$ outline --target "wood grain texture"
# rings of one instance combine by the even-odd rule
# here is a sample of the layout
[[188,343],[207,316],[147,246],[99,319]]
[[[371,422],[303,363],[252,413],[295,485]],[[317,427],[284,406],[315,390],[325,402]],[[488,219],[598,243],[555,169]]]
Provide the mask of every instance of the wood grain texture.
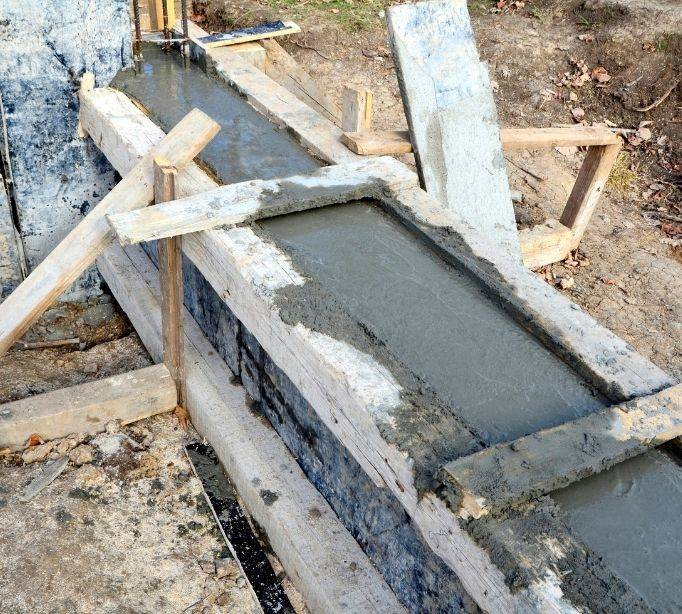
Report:
[[130,213],[109,216],[109,221],[121,244],[125,245],[191,233],[218,227],[225,227],[251,223],[255,220],[365,198],[376,198],[385,190],[417,183],[414,174],[404,165],[390,157],[382,157],[363,160],[347,164],[324,167],[309,175],[303,175],[273,180],[255,180],[225,186],[190,197],[139,211],[138,215]]
[[[606,127],[590,126],[576,126],[572,127],[544,128],[500,128],[500,135],[503,151],[543,149],[564,146],[582,146],[589,147],[601,145],[616,145],[620,143],[619,138]],[[409,131],[367,131],[363,132],[345,132],[342,137],[342,142],[352,151],[360,155],[394,155],[410,153],[413,149]]]
[[177,398],[175,385],[167,368],[161,364],[103,379],[30,397],[0,406],[0,447],[6,446],[17,449],[23,447],[29,436],[36,433],[46,440],[56,439],[75,433],[95,433],[104,431],[107,423],[113,420],[120,420],[122,424],[127,424],[161,413],[171,411],[176,407]]
[[465,0],[436,0],[427,2],[396,5],[387,10],[389,34],[401,91],[422,186],[435,198],[493,241],[502,246],[520,262],[520,247],[502,148],[496,110],[487,68],[479,59]]
[[[233,374],[205,337],[189,313],[185,311],[185,360],[187,379],[187,407],[195,428],[211,444],[251,515],[264,530],[272,547],[311,612],[342,614],[348,612],[389,614],[405,612],[381,575],[377,572],[352,536],[340,522],[327,502],[309,481],[277,433],[249,408],[243,387],[234,383]],[[126,312],[151,355],[159,360],[162,354],[160,304],[156,269],[139,247],[128,248],[130,256],[115,244],[98,259],[98,265],[119,303]],[[271,504],[264,502],[263,489],[278,494],[277,500]]]
[[267,54],[263,69],[266,75],[294,94],[297,98],[315,110],[337,126],[341,126],[341,109],[331,97],[327,95],[304,69],[282,47],[277,41],[271,39],[261,40],[260,44]]
[[[162,317],[163,360],[170,372],[178,391],[178,405],[184,406],[185,393],[184,374],[184,339],[182,314],[184,304],[182,258],[182,237],[171,237],[158,242],[158,261],[161,295]],[[174,201],[176,197],[176,185],[177,169],[164,158],[156,157],[154,161],[154,199],[156,204]]]
[[[152,158],[157,155],[165,156],[174,164],[181,166],[192,160],[219,130],[219,125],[201,111],[195,109],[185,116],[157,146],[131,170],[34,270],[10,295],[0,306],[0,355],[6,352],[14,343],[97,257],[114,237],[105,216],[110,213],[127,211],[148,205],[153,199],[153,179]],[[81,99],[81,104],[86,106],[90,93],[85,93]],[[98,129],[85,128],[89,134],[97,134]]]
[[282,29],[265,32],[243,33],[232,36],[237,32],[202,36],[200,41],[207,49],[212,49],[265,39],[295,34],[302,32],[300,28],[294,21],[285,21]]
[[371,123],[373,99],[373,95],[371,90],[364,88],[358,88],[346,86],[343,91],[342,98],[342,128],[344,132],[357,133],[361,133],[370,129]]
[[616,144],[592,147],[588,151],[587,156],[579,172],[577,179],[561,217],[560,222],[573,231],[575,247],[579,244],[606,184],[612,167],[620,151],[621,147],[620,141]]
[[543,223],[532,228],[519,231],[519,236],[523,261],[524,265],[530,269],[535,269],[567,258],[573,248],[573,232],[556,220],[550,219]]
[[460,458],[444,466],[440,474],[441,480],[448,489],[448,500],[460,509],[460,515],[476,518],[505,509],[510,505],[529,500],[606,470],[617,464],[682,435],[682,385],[676,385],[651,396],[642,397],[621,405],[613,406],[580,419]]

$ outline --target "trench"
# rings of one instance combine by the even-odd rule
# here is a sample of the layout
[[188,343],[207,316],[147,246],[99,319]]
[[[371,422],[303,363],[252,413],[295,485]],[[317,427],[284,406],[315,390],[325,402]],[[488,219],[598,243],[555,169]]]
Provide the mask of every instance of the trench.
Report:
[[[297,269],[313,279],[328,299],[315,305],[338,305],[367,332],[366,340],[351,336],[360,349],[385,361],[378,344],[400,368],[431,390],[438,400],[484,445],[508,440],[573,419],[603,407],[606,402],[571,369],[517,323],[469,275],[443,262],[409,231],[369,202],[342,205],[261,221],[256,227],[291,257]],[[568,527],[657,610],[674,611],[682,600],[682,586],[676,561],[682,529],[679,467],[661,452],[653,451],[553,494]],[[177,54],[166,55],[158,48],[144,47],[142,72],[122,71],[112,84],[144,104],[153,120],[166,131],[193,107],[199,107],[222,125],[221,133],[199,156],[224,183],[280,177],[308,171],[320,166],[285,132],[267,121],[231,90],[192,64],[186,68]],[[354,497],[333,495],[336,490],[355,489],[355,483],[340,481],[341,465],[320,470],[321,451],[315,449],[326,436],[323,425],[309,417],[306,433],[299,428],[304,412],[300,409],[295,417],[265,399],[266,382],[281,382],[283,377],[266,376],[268,362],[257,345],[251,353],[242,339],[250,337],[224,306],[218,306],[197,270],[187,264],[188,307],[235,373],[240,375],[252,397],[266,406],[265,413],[299,459],[303,468],[361,544],[358,514],[370,499],[349,501]],[[391,569],[396,557],[409,555],[399,547],[401,539],[415,550],[418,537],[405,538],[398,510],[392,526],[401,526],[389,548],[369,547],[370,557],[402,601],[416,611],[424,606],[406,577],[394,578]],[[434,570],[429,581],[420,578],[420,588],[444,588],[446,572],[420,551],[411,571],[422,565]],[[454,602],[464,603],[456,582],[450,582]],[[305,322],[309,316],[303,303],[296,316]],[[300,399],[289,405],[305,407]],[[309,441],[304,445],[300,440],[304,433]],[[275,387],[270,396],[283,393]],[[388,511],[394,502],[384,501]]]

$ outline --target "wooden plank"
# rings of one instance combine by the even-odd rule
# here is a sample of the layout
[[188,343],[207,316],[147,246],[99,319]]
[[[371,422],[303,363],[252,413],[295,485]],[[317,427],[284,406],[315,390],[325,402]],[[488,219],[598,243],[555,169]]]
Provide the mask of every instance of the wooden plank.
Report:
[[326,94],[305,70],[274,40],[264,40],[260,42],[266,53],[264,73],[292,93],[300,100],[315,110],[337,126],[341,126],[341,109],[331,97]]
[[359,155],[371,156],[378,155],[399,155],[413,152],[412,144],[410,138],[409,131],[365,131],[363,132],[344,132],[341,138],[341,142],[345,144],[350,150]]
[[123,212],[148,205],[153,197],[153,179],[152,158],[157,155],[165,156],[175,165],[182,166],[194,158],[219,130],[219,125],[201,111],[195,109],[185,116],[157,146],[144,158],[102,200],[31,273],[0,306],[0,355],[6,352],[40,316],[98,256],[114,237],[105,217],[108,213]]
[[[399,613],[404,611],[392,592],[322,496],[307,479],[297,462],[275,431],[249,408],[243,387],[234,383],[233,374],[205,337],[189,313],[185,311],[185,359],[187,378],[187,407],[196,430],[212,445],[250,513],[267,534],[268,540],[294,584],[301,593],[309,610],[314,613]],[[130,257],[119,246],[112,246],[98,259],[98,266],[119,303],[126,312],[151,355],[160,360],[162,352],[159,293],[156,269],[139,247],[129,249]],[[261,495],[263,489],[278,494],[275,503],[266,503]]]
[[164,29],[164,3],[167,12],[169,29],[172,31],[175,24],[175,5],[174,0],[148,0],[147,4],[148,6],[150,30],[161,31]]
[[[541,149],[563,146],[583,146],[590,147],[600,145],[615,145],[620,143],[619,138],[606,127],[590,126],[577,126],[573,127],[543,128],[500,128],[500,135],[504,151]],[[409,131],[368,131],[366,132],[345,132],[342,136],[341,140],[350,150],[360,155],[395,155],[413,152]]]
[[351,152],[340,142],[341,130],[333,123],[312,109],[293,94],[243,59],[226,48],[210,49],[204,48],[199,39],[206,32],[190,21],[189,26],[192,56],[203,59],[217,77],[240,94],[258,112],[280,127],[285,127],[298,142],[315,156],[329,163],[337,164],[354,161],[358,157]]
[[247,224],[259,219],[366,198],[378,198],[384,190],[416,184],[416,177],[407,167],[390,157],[365,159],[348,164],[324,167],[311,174],[272,180],[255,180],[225,186],[190,197],[138,211],[107,217],[121,244],[126,245],[196,232],[213,228]]
[[230,51],[238,54],[246,61],[255,67],[264,72],[266,71],[267,61],[267,53],[263,46],[257,42],[248,42],[231,46]]
[[[161,293],[162,315],[163,359],[169,370],[178,390],[178,405],[184,406],[185,393],[183,356],[184,352],[183,344],[184,340],[182,315],[184,302],[182,262],[182,238],[178,236],[164,239],[158,242],[158,259]],[[154,199],[156,204],[174,201],[176,197],[176,185],[177,168],[173,166],[165,158],[157,157],[154,160]]]
[[422,186],[436,199],[494,242],[502,246],[520,261],[520,247],[502,148],[496,110],[487,69],[479,58],[465,0],[435,0],[428,2],[392,6],[387,11],[389,33],[401,91]]
[[177,402],[176,388],[167,368],[162,364],[148,367],[100,380],[34,396],[0,406],[0,447],[22,448],[32,434],[37,433],[45,440],[60,438],[75,433],[95,433],[104,431],[107,423],[113,420],[120,420],[123,425],[175,409]]
[[370,129],[371,125],[373,95],[371,89],[363,89],[346,86],[343,91],[342,98],[342,128],[344,132],[357,133],[361,133]]
[[565,208],[560,219],[561,223],[573,231],[573,248],[578,246],[605,186],[612,167],[621,149],[620,140],[617,144],[596,146],[589,149]]
[[524,229],[519,232],[523,262],[525,266],[531,269],[536,269],[546,265],[566,259],[573,248],[573,232],[555,219],[549,219],[544,223],[529,229]]
[[682,385],[677,385],[650,396],[642,397],[621,405],[616,405],[574,421],[521,438],[509,443],[500,444],[451,462],[444,466],[440,473],[441,480],[448,489],[448,501],[459,510],[460,516],[476,518],[503,510],[510,505],[524,502],[608,469],[621,462],[682,435]]
[[300,33],[300,27],[293,21],[280,21],[223,33],[219,33],[200,37],[199,40],[205,47],[209,49],[276,37]]

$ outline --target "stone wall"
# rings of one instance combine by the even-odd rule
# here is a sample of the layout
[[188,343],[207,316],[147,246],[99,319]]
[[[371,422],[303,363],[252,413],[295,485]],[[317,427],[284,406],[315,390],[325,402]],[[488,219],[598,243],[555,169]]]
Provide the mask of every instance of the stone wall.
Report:
[[[84,71],[94,72],[98,86],[106,85],[131,58],[131,28],[127,0],[10,0],[0,2],[0,88],[7,124],[9,156],[12,166],[19,228],[29,270],[35,267],[98,201],[109,191],[116,181],[116,174],[90,139],[81,140],[77,136],[78,111],[77,92]],[[93,266],[73,286],[68,298],[79,298],[99,292],[99,276]],[[12,282],[7,270],[0,268],[0,287],[9,287]]]

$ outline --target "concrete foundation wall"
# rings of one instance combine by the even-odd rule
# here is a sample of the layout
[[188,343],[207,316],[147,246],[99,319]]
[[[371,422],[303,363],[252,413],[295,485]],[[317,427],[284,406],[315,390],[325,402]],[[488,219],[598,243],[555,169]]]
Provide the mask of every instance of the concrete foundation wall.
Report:
[[[82,75],[86,70],[95,73],[97,85],[107,85],[121,67],[130,63],[131,29],[127,0],[11,0],[0,3],[0,89],[7,122],[9,157],[12,165],[19,227],[29,269],[33,269],[77,223],[116,183],[115,173],[93,143],[77,137],[78,112],[77,93]],[[78,298],[99,292],[99,276],[93,266],[74,285],[69,298]],[[12,287],[11,273],[0,266],[0,287]]]
[[13,223],[8,195],[7,195],[2,175],[0,175],[0,301],[16,287],[21,280],[21,271],[18,247]]
[[[243,384],[253,401],[254,411],[262,412],[272,424],[293,454],[308,477],[325,498],[383,576],[400,601],[412,612],[475,612],[479,609],[465,591],[456,575],[432,552],[413,525],[403,507],[387,489],[377,488],[343,446],[321,421],[314,410],[283,372],[275,365],[256,340],[237,319],[195,267],[185,260],[185,304],[220,355]],[[147,253],[155,259],[154,247],[147,246]]]

